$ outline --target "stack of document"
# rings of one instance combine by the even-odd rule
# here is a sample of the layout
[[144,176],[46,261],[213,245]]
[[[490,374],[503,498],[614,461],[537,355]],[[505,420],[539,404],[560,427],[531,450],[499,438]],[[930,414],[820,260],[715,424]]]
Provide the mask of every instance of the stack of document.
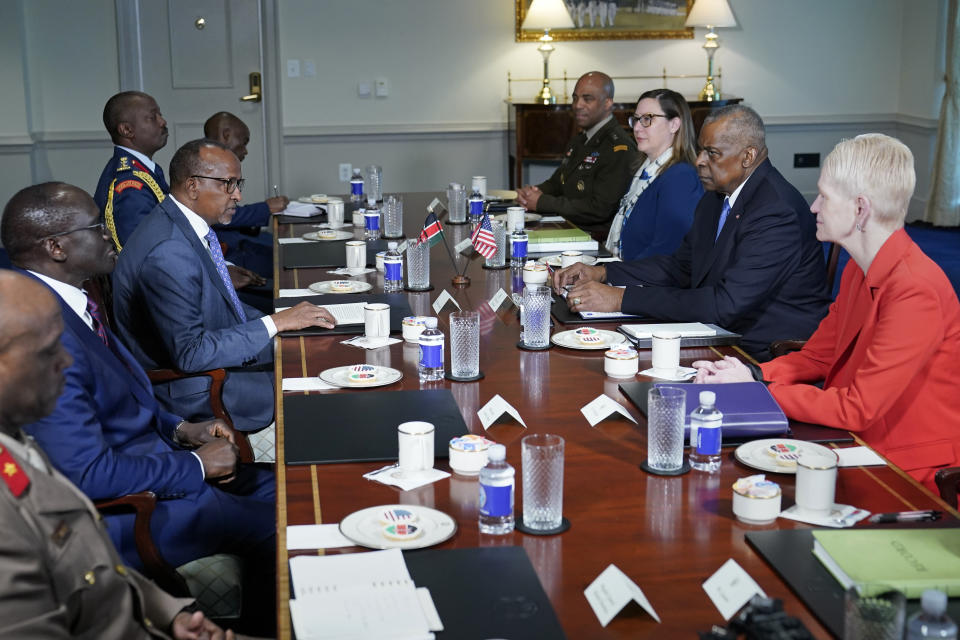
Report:
[[627,324],[621,325],[620,330],[637,339],[649,339],[656,333],[672,332],[678,334],[681,338],[686,337],[697,337],[716,336],[717,330],[702,323],[663,323],[661,324]]
[[392,550],[327,556],[296,556],[289,561],[294,597],[290,601],[291,619],[298,640],[323,639],[354,640],[389,638],[400,640],[434,640],[434,632],[444,630],[427,588],[415,588],[399,549]]
[[303,217],[307,218],[320,215],[325,212],[322,208],[314,204],[301,203],[297,202],[290,202],[282,213],[282,215],[297,217]]
[[589,234],[578,228],[565,228],[561,229],[537,229],[528,231],[528,253],[555,253],[572,250],[587,251],[597,251],[599,246],[598,242],[592,239]]

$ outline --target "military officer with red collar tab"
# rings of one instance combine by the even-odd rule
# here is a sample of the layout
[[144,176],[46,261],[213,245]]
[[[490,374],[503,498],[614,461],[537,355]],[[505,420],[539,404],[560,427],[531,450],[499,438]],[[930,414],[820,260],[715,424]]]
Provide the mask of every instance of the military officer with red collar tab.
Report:
[[168,132],[167,125],[154,98],[139,91],[125,91],[112,96],[104,107],[103,122],[115,146],[113,156],[103,169],[93,198],[100,209],[107,227],[118,251],[142,219],[164,198],[169,188],[161,167],[152,160],[153,155],[167,144]]

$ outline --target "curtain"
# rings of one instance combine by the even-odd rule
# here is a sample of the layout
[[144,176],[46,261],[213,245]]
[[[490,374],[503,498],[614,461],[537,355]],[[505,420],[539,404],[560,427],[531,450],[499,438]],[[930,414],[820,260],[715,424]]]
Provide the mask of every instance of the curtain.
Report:
[[923,219],[937,226],[960,226],[960,76],[960,15],[958,15],[958,0],[949,0],[948,7],[946,77],[946,86],[941,108],[930,196]]

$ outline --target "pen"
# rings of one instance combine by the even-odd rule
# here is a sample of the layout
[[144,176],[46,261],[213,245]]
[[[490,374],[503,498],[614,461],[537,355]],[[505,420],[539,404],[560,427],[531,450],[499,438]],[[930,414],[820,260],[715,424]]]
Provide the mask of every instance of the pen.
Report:
[[869,518],[869,522],[876,523],[907,522],[917,521],[938,520],[942,516],[942,512],[935,510],[927,510],[925,511],[913,511],[886,513],[875,514]]
[[273,185],[273,189],[276,197],[279,197],[278,186],[277,184]]

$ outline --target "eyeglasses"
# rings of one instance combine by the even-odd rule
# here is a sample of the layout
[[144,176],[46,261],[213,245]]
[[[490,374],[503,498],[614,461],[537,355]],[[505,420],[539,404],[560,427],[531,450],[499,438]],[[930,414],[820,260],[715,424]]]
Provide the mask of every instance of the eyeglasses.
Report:
[[664,114],[658,114],[648,113],[646,114],[636,114],[628,118],[628,122],[631,128],[635,127],[637,123],[641,124],[644,128],[649,128],[652,124],[655,118],[659,117],[664,118],[668,117]]
[[242,192],[245,182],[245,178],[224,178],[200,175],[192,175],[193,178],[201,178],[213,180],[223,183],[226,187],[226,193],[231,194],[238,189]]
[[104,222],[99,222],[91,225],[51,234],[45,236],[39,239],[40,242],[52,238],[71,234],[79,231],[90,230],[99,230],[100,234],[104,234],[106,228]]

